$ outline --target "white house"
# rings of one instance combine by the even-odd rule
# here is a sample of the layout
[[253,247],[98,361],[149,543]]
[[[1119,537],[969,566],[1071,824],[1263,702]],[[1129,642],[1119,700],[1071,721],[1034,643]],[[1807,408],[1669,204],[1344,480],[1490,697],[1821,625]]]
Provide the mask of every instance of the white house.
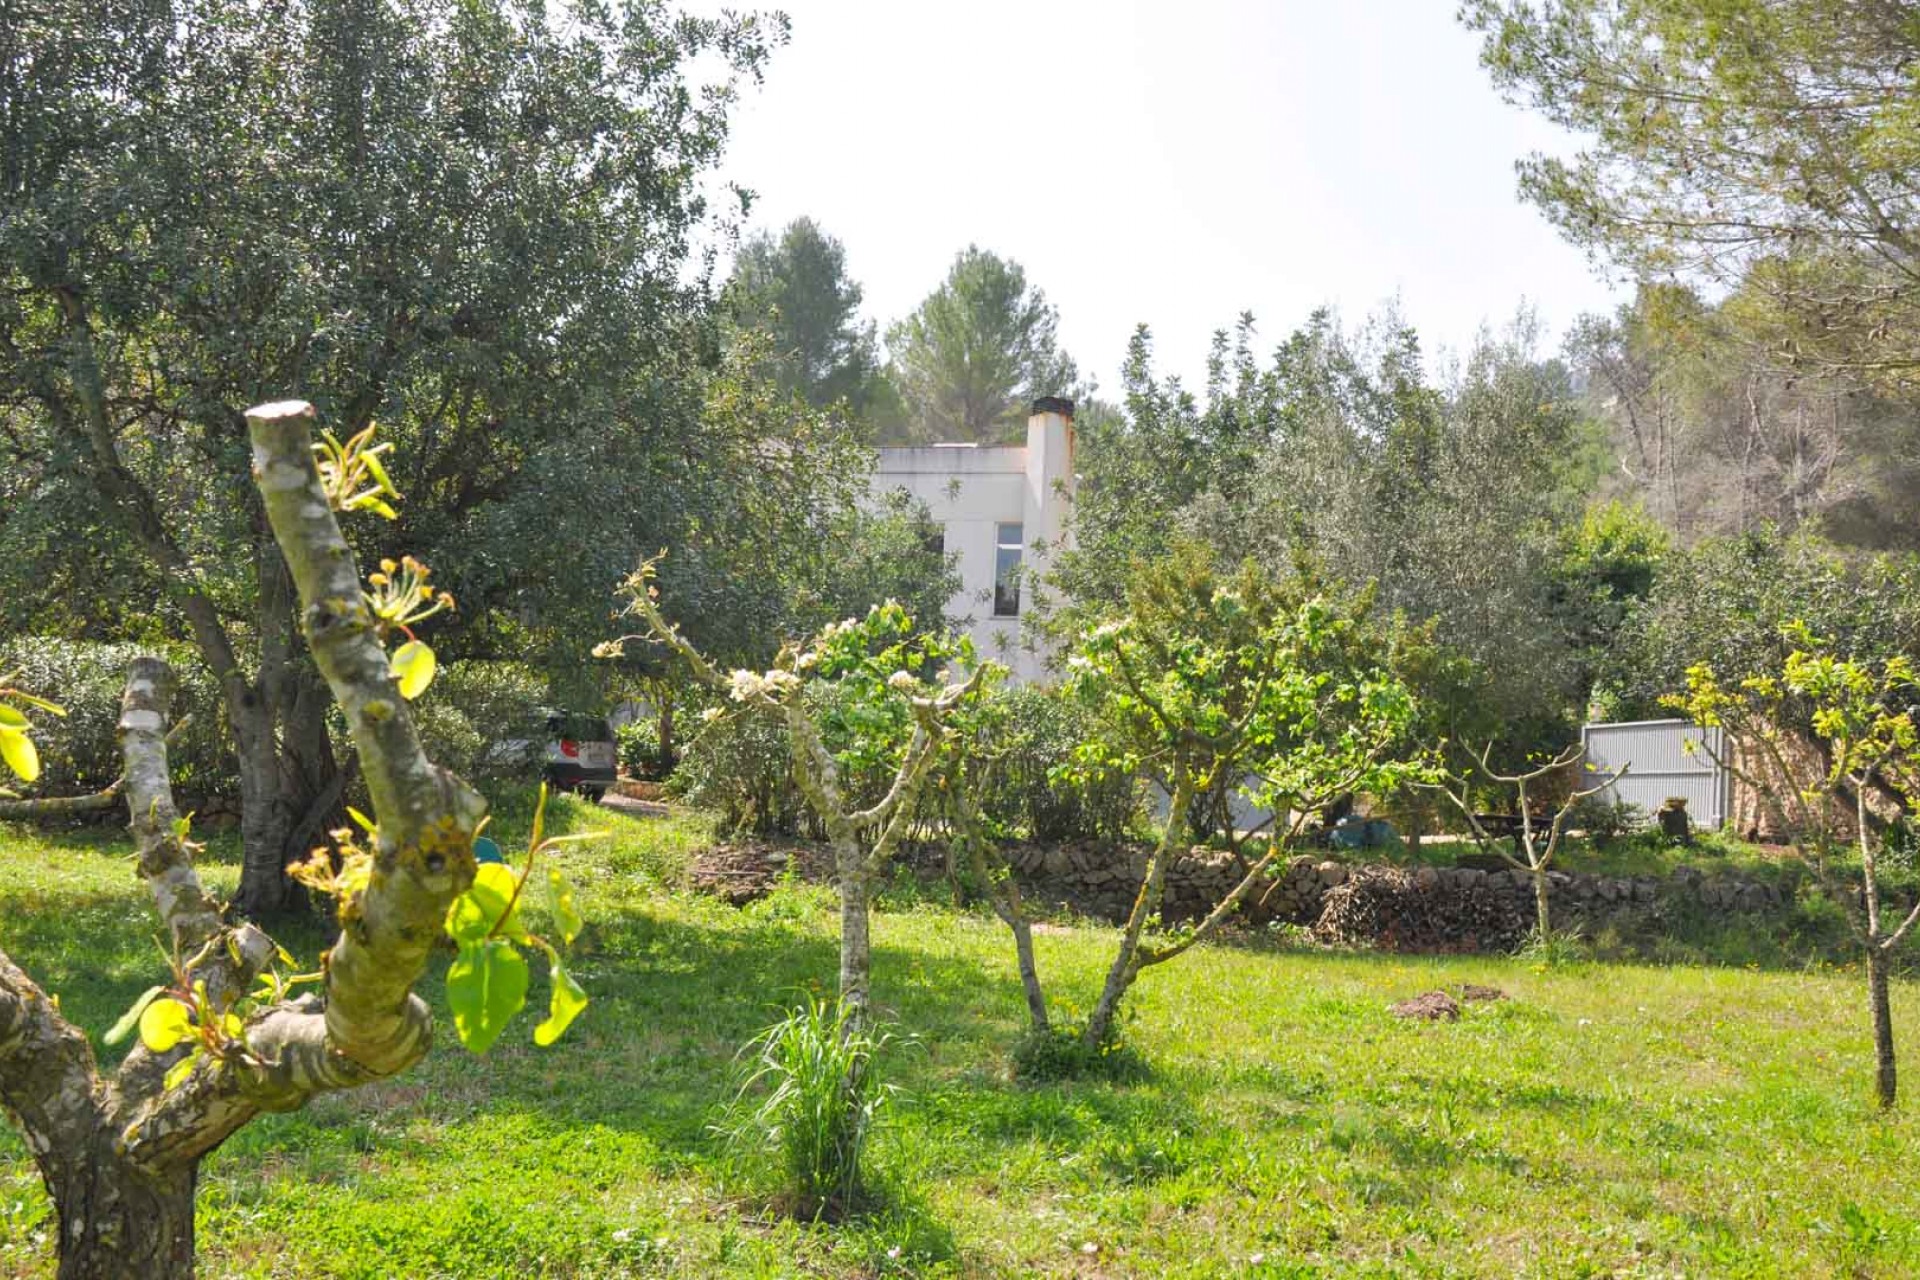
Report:
[[903,489],[923,501],[942,533],[944,551],[957,554],[962,587],[949,603],[948,616],[964,622],[982,656],[1005,662],[1017,682],[1043,679],[1045,655],[1022,636],[1021,613],[1030,602],[1030,589],[1020,583],[1044,568],[1048,550],[1062,542],[1075,492],[1073,401],[1046,396],[1032,403],[1025,445],[942,444],[880,449],[872,487],[877,495]]

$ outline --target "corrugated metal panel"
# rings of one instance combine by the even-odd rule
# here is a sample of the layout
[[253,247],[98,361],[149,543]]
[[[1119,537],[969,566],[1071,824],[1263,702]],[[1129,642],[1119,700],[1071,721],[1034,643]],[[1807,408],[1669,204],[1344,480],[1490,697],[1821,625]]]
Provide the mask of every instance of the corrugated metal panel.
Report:
[[1582,729],[1588,763],[1603,773],[1629,765],[1628,772],[1609,791],[1615,799],[1639,806],[1650,815],[1662,807],[1668,797],[1685,796],[1689,815],[1697,826],[1718,827],[1727,822],[1729,806],[1728,777],[1705,750],[1686,751],[1686,742],[1702,743],[1715,755],[1724,755],[1722,729],[1702,728],[1682,719],[1612,724],[1589,724]]

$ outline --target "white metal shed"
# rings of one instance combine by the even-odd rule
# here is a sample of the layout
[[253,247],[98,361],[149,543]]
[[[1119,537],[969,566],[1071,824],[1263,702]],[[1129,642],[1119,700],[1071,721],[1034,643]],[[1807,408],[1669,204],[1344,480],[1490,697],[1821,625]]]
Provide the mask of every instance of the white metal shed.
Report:
[[[1724,826],[1731,814],[1731,777],[1714,759],[1726,757],[1724,731],[1719,728],[1704,728],[1682,719],[1583,725],[1582,740],[1587,762],[1598,771],[1611,772],[1626,764],[1630,770],[1607,791],[1608,798],[1639,806],[1650,816],[1658,811],[1669,797],[1686,797],[1688,813],[1696,826],[1710,829]],[[1690,740],[1709,749],[1688,752],[1685,744]]]

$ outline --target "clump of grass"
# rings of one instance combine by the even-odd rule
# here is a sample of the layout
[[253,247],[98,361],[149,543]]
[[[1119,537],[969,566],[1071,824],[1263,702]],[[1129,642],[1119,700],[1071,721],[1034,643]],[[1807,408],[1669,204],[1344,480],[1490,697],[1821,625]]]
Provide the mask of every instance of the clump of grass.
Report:
[[797,1218],[840,1219],[859,1208],[864,1190],[862,1168],[864,1151],[895,1090],[878,1078],[874,1060],[894,1039],[888,1031],[871,1029],[842,1001],[811,998],[749,1041],[741,1053],[748,1063],[746,1075],[721,1128],[736,1158],[771,1174],[780,1207]]
[[1592,950],[1582,929],[1577,926],[1566,929],[1549,929],[1543,932],[1536,926],[1523,941],[1517,953],[1518,958],[1537,967],[1556,968],[1586,963],[1593,958]]
[[1030,1027],[1015,1044],[1010,1055],[1015,1078],[1040,1083],[1082,1079],[1099,1079],[1117,1082],[1137,1082],[1149,1074],[1144,1059],[1115,1033],[1104,1043],[1089,1046],[1079,1026],[1057,1026],[1044,1029]]

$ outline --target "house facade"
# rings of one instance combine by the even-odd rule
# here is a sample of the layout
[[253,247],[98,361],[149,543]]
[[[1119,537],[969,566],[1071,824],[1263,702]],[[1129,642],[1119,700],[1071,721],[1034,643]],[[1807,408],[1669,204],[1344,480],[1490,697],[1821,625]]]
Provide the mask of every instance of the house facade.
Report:
[[872,487],[877,496],[902,489],[924,502],[941,534],[943,550],[956,556],[962,586],[948,604],[948,616],[971,636],[980,654],[1006,664],[1017,682],[1044,679],[1047,654],[1022,632],[1022,618],[1031,606],[1031,582],[1066,536],[1075,491],[1073,401],[1049,396],[1032,403],[1025,445],[944,444],[880,449]]

